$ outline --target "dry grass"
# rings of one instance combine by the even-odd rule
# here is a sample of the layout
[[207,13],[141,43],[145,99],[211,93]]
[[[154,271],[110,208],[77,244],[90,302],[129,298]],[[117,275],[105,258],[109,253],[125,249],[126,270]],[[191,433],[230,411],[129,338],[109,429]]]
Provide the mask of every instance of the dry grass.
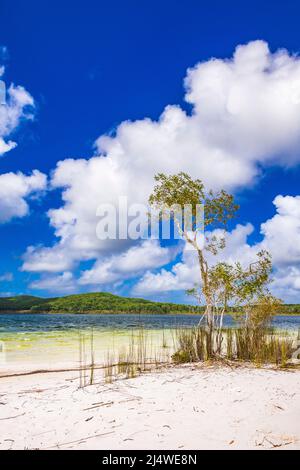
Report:
[[95,364],[94,341],[94,333],[92,328],[89,338],[85,337],[87,336],[80,331],[79,332],[79,387],[82,388],[88,385],[92,385],[94,382],[94,373],[96,364]]
[[172,334],[173,344],[169,345],[164,330],[161,340],[153,344],[153,337],[146,329],[133,330],[128,339],[128,344],[117,350],[107,351],[106,359],[100,368],[95,362],[93,330],[89,336],[79,333],[79,387],[84,387],[93,384],[95,379],[95,369],[101,369],[106,383],[111,383],[117,379],[127,379],[135,377],[144,372],[153,370],[165,365],[201,362],[208,363],[228,362],[233,363],[251,363],[256,366],[268,364],[284,367],[289,364],[293,351],[293,338],[286,332],[275,332],[266,327],[253,328],[242,326],[235,328],[225,328],[221,330],[210,330],[203,326],[193,328],[177,328]]
[[[175,363],[193,362],[211,360],[221,358],[232,360],[252,362],[256,364],[273,364],[285,366],[292,357],[293,349],[293,339],[287,335],[280,335],[267,328],[253,328],[245,327],[222,329],[221,332],[216,330],[209,330],[204,327],[199,327],[188,330],[178,330],[177,335],[178,347],[172,358]],[[221,350],[219,350],[218,343],[218,335],[221,335]]]

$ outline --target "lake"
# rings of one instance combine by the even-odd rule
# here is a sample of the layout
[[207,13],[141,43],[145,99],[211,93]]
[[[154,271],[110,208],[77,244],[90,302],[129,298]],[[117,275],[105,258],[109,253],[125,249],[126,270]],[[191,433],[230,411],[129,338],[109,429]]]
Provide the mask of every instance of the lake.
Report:
[[[192,327],[198,324],[201,315],[152,315],[122,314],[17,314],[0,314],[0,337],[9,333],[38,332],[46,332],[62,330],[68,331],[91,328],[103,330],[122,329],[126,330],[143,327],[146,329],[167,329],[181,327]],[[272,324],[275,328],[284,330],[296,329],[300,328],[300,315],[283,315],[274,317]],[[236,323],[230,315],[224,315],[224,326],[227,327],[236,325]]]
[[[128,350],[133,340],[137,345],[141,329],[145,331],[143,340],[147,345],[148,356],[155,357],[159,356],[162,361],[168,361],[174,349],[176,329],[180,327],[190,328],[197,325],[201,315],[170,315],[100,314],[0,314],[0,374],[13,373],[19,371],[30,370],[41,368],[51,369],[78,366],[80,336],[85,338],[87,362],[89,361],[91,333],[93,330],[93,346],[96,363],[104,363],[109,353],[116,358],[120,351]],[[286,330],[294,335],[300,327],[300,316],[292,315],[284,315],[273,318],[273,326],[279,330]],[[225,315],[224,322],[224,327],[234,327],[236,323],[231,316]]]

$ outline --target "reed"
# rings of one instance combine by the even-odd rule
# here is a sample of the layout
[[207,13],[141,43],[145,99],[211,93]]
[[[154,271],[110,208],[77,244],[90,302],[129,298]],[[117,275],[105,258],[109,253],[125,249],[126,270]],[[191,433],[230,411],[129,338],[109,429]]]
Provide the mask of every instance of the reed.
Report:
[[80,330],[79,333],[79,388],[85,387],[84,386],[84,337],[81,332]]
[[[287,335],[283,336],[275,333],[267,327],[251,328],[245,326],[239,328],[216,330],[199,327],[190,330],[182,329],[177,330],[177,347],[175,352],[172,356],[173,362],[178,363],[204,361],[222,358],[232,360],[253,362],[258,365],[263,364],[270,364],[274,363],[284,367],[292,357],[293,349],[293,340]],[[220,350],[220,343],[224,346]]]
[[[95,361],[94,342],[94,333],[92,328],[89,339],[89,348],[87,345],[87,339],[85,334],[80,331],[78,332],[79,336],[79,388],[83,388],[88,385],[92,385],[94,382]],[[87,359],[89,354],[89,360]]]
[[118,379],[122,378],[127,379],[135,377],[142,373],[156,368],[164,364],[170,364],[171,358],[167,350],[166,340],[164,332],[162,336],[162,343],[158,342],[156,346],[152,344],[152,335],[142,327],[137,330],[132,331],[127,344],[126,347],[122,347],[116,354],[108,354],[104,367],[105,380],[110,382],[118,378]]
[[165,337],[165,332],[163,328],[162,346],[163,349],[167,349],[168,347],[167,341]]
[[89,384],[92,385],[93,385],[94,377],[95,361],[94,344],[94,332],[92,328],[91,332],[90,341],[90,352],[91,356],[90,373],[90,379]]
[[143,328],[132,331],[127,344],[120,349],[107,351],[105,360],[101,367],[97,366],[95,360],[94,333],[92,329],[89,337],[79,332],[79,387],[84,387],[88,385],[93,385],[95,377],[95,369],[102,369],[104,373],[104,379],[106,383],[111,383],[115,380],[121,378],[126,379],[135,377],[144,372],[152,370],[171,363],[179,364],[196,362],[213,361],[221,359],[227,359],[231,361],[238,361],[251,362],[259,366],[265,364],[275,364],[284,368],[289,362],[293,353],[293,339],[288,333],[276,332],[265,326],[260,326],[255,328],[243,325],[235,328],[214,329],[201,326],[194,328],[178,328],[172,332],[173,345],[167,346],[166,333],[162,331],[162,336],[154,344],[151,333]]
[[105,382],[108,383],[112,383],[114,375],[114,363],[113,359],[110,354],[111,353],[107,353],[107,359],[105,364],[104,373]]

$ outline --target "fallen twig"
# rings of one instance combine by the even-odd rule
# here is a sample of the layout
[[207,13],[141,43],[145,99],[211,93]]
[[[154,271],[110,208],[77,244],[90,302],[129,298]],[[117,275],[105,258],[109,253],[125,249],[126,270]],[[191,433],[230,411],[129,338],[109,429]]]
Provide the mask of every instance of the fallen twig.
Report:
[[0,418],[0,420],[2,420],[13,419],[24,415],[27,413],[23,412],[25,413],[22,413],[18,415],[8,417],[2,418]]
[[113,433],[115,433],[115,431],[111,431],[109,432],[103,433],[92,436],[84,437],[77,440],[71,441],[65,443],[57,444],[54,446],[48,447],[44,449],[54,449],[54,448],[68,445],[73,444],[84,442],[84,441],[98,437],[100,437],[112,434]]

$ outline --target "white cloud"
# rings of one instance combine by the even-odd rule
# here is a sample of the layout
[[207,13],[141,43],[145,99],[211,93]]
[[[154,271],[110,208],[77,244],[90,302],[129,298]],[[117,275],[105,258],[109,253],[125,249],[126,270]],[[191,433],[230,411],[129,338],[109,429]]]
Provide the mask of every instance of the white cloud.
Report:
[[6,142],[0,137],[0,156],[16,147],[16,143],[10,140]]
[[47,180],[46,176],[37,170],[34,170],[31,175],[27,176],[20,172],[18,173],[10,173],[0,174],[0,223],[4,223],[9,221],[15,217],[23,217],[27,215],[29,211],[29,207],[26,198],[33,194],[45,189]]
[[[286,165],[292,164],[295,160],[299,161],[299,149],[300,127],[299,117],[300,107],[300,57],[289,55],[287,51],[282,49],[273,54],[270,53],[267,43],[260,41],[255,41],[246,45],[238,46],[231,61],[218,60],[214,59],[198,65],[189,71],[186,80],[187,91],[186,100],[193,104],[195,114],[201,123],[202,130],[211,146],[217,146],[221,149],[225,149],[254,168],[258,162],[262,163],[267,161],[276,162]],[[284,159],[281,152],[285,152]]]
[[135,277],[143,272],[147,269],[154,269],[169,263],[175,254],[172,249],[161,247],[157,240],[146,240],[140,245],[132,247],[124,253],[118,255],[114,255],[105,260],[98,260],[92,268],[92,269],[83,271],[79,280],[79,284],[86,285],[96,285],[109,284],[118,281],[123,281],[129,278]]
[[[44,273],[40,279],[31,283],[29,287],[35,289],[54,291],[73,291],[77,288],[83,285],[94,286],[111,285],[119,284],[142,273],[147,269],[152,269],[167,264],[176,254],[176,250],[160,247],[158,240],[146,240],[142,244],[132,247],[125,252],[118,255],[114,255],[97,261],[92,268],[81,272],[79,279],[76,279],[70,271],[66,271],[56,276],[54,273],[48,274],[55,262],[52,257],[56,258],[56,267],[60,267],[62,272],[67,265],[67,260],[63,259],[59,259],[59,253],[43,250],[41,257],[41,252],[34,252],[29,249],[27,254],[29,261],[24,264],[28,270]],[[34,263],[31,270],[30,262]]]
[[278,195],[273,202],[277,210],[277,214],[272,218],[265,222],[261,227],[261,231],[264,237],[263,246],[266,246],[273,254],[274,263],[277,265],[296,264],[300,263],[300,196],[294,196],[296,197]]
[[[96,140],[96,155],[89,159],[69,159],[59,162],[52,176],[52,187],[62,189],[63,205],[48,212],[50,224],[55,230],[57,241],[53,247],[31,247],[25,255],[24,270],[58,272],[72,269],[79,261],[96,260],[96,265],[82,276],[80,282],[85,283],[114,278],[116,270],[113,260],[108,261],[108,256],[118,256],[131,246],[124,241],[99,241],[96,236],[96,210],[100,203],[111,203],[117,205],[119,196],[127,196],[129,203],[146,203],[153,186],[153,175],[158,172],[176,173],[183,170],[203,180],[208,188],[222,188],[230,190],[251,185],[265,165],[275,164],[288,167],[300,161],[300,58],[282,49],[272,54],[264,41],[255,41],[237,48],[231,59],[212,59],[198,64],[188,71],[185,81],[186,101],[192,105],[192,111],[190,115],[177,106],[167,106],[158,121],[147,119],[133,122],[127,121],[119,124],[114,137],[102,136]],[[188,275],[184,267],[180,264],[175,266],[170,274],[166,270],[167,282],[161,284],[163,289],[169,284],[180,275],[188,283]],[[272,241],[267,222],[262,228],[270,246]],[[251,229],[240,227],[231,237],[245,236],[244,232]],[[252,248],[244,241],[245,253],[252,255]],[[237,247],[243,256],[243,249]]]
[[[9,139],[9,137],[18,127],[22,120],[31,120],[33,117],[34,101],[31,95],[26,91],[24,87],[11,84],[8,88],[5,94],[5,104],[2,104],[2,94],[5,86],[3,80],[0,84],[1,88],[0,119],[0,157],[17,146],[15,141]],[[0,69],[0,77],[2,77],[6,69],[2,66]]]
[[68,252],[63,250],[58,246],[53,248],[29,246],[23,256],[23,260],[24,262],[22,268],[23,271],[39,272],[61,272],[73,268],[73,259],[68,257]]
[[163,269],[157,274],[147,271],[142,278],[133,289],[133,293],[137,295],[145,295],[158,294],[164,292],[168,292],[185,290],[193,287],[199,278],[199,274],[198,267],[193,263],[190,265],[180,262],[173,266],[172,270],[170,271]]
[[[226,239],[226,248],[215,258],[212,254],[208,256],[209,263],[213,264],[217,261],[240,262],[245,266],[254,261],[257,252],[263,249],[268,250],[272,255],[274,270],[274,281],[271,285],[272,292],[287,301],[299,301],[300,289],[300,196],[284,196],[278,195],[273,202],[276,208],[276,214],[261,225],[261,233],[264,237],[260,242],[250,245],[247,238],[253,233],[254,228],[251,224],[243,225],[237,225],[235,229],[228,233]],[[199,269],[195,252],[184,249],[182,261],[173,266],[171,272],[164,269],[157,273],[147,271],[134,288],[135,293],[141,295],[147,295],[164,291],[179,291],[193,287],[195,280],[200,279]],[[218,231],[215,231],[216,236]]]
[[59,275],[51,275],[45,276],[38,280],[31,283],[29,287],[33,289],[44,290],[51,292],[73,292],[76,287],[76,283],[74,280],[73,274],[70,272],[64,272]]
[[[0,223],[4,223],[9,221],[15,217],[23,217],[28,214],[29,208],[26,199],[31,195],[45,189],[46,185],[46,176],[37,170],[34,170],[31,175],[27,176],[20,172],[0,174]],[[8,138],[18,127],[22,120],[33,119],[34,101],[31,95],[21,86],[10,85],[7,91],[5,83],[1,77],[0,87],[1,96],[0,111],[0,156],[15,148],[17,144],[14,140]],[[0,53],[3,57],[7,56],[7,47],[0,47]],[[0,77],[4,75],[5,70],[4,66],[0,66]]]
[[[164,269],[157,273],[147,271],[134,288],[134,293],[140,295],[147,295],[162,292],[186,290],[193,287],[195,283],[200,282],[200,272],[197,257],[195,251],[190,249],[190,245],[185,245],[182,255],[182,260],[173,266],[171,272]],[[237,259],[245,264],[250,263],[255,255],[255,249],[247,244],[247,237],[251,234],[254,229],[250,223],[246,225],[237,225],[235,229],[226,236],[226,247],[218,258],[218,260],[225,260],[229,262],[235,262]],[[208,259],[209,263],[216,262],[213,256],[208,253]],[[214,233],[217,237],[219,231],[215,229]]]

